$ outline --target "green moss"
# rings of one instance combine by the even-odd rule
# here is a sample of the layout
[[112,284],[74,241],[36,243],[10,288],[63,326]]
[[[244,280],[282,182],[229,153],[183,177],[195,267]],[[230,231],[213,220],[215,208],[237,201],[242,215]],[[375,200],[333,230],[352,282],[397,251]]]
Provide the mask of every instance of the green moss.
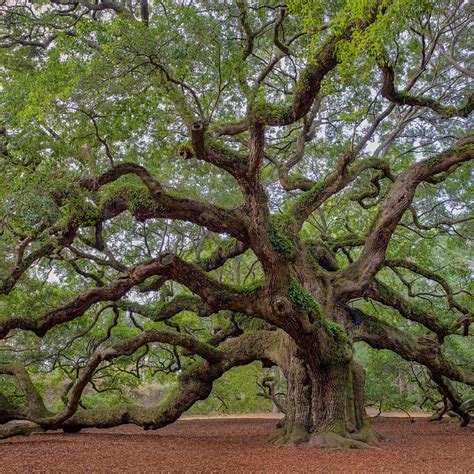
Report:
[[281,255],[288,259],[292,259],[295,255],[296,249],[294,242],[289,238],[273,227],[270,236],[270,240],[275,250]]
[[146,207],[149,208],[153,208],[156,204],[150,194],[149,190],[142,186],[128,186],[127,189],[129,195],[130,203],[129,207],[131,212],[133,213],[137,212],[140,208]]
[[181,157],[189,158],[193,156],[192,146],[192,142],[190,140],[184,141],[186,142],[181,143],[179,147],[178,148],[178,155]]
[[185,195],[185,194],[175,190],[167,190],[166,193],[166,197],[176,201],[181,201],[184,199],[186,199],[190,197]]
[[462,146],[456,147],[452,147],[445,151],[445,152],[423,161],[422,160],[421,166],[429,168],[434,166],[439,163],[448,155],[454,153],[462,153],[474,150],[474,144],[467,144]]
[[100,210],[94,205],[90,203],[83,200],[75,200],[70,202],[67,209],[67,213],[71,216],[71,221],[75,223],[79,226],[90,226],[95,225],[100,217]]
[[333,339],[338,343],[346,343],[351,344],[351,341],[347,335],[342,325],[329,320],[324,320],[324,326]]
[[207,268],[212,264],[213,260],[213,255],[208,255],[210,256],[201,257],[199,261],[200,265],[205,268]]
[[306,67],[301,74],[295,87],[293,93],[294,96],[297,96],[303,94],[311,89],[313,83],[313,79],[312,77],[317,67],[317,66],[313,56],[310,60],[312,63],[311,65]]
[[313,185],[311,189],[305,192],[298,197],[296,201],[292,204],[291,209],[291,213],[297,213],[302,210],[307,208],[315,202],[318,195],[321,191],[327,184],[328,180],[332,179],[333,175],[330,175],[327,179],[323,181],[319,181]]
[[252,110],[252,114],[255,118],[267,121],[271,119],[275,119],[280,122],[284,122],[288,117],[288,108],[284,105],[268,103],[265,101],[259,101],[254,104]]
[[279,254],[288,259],[291,259],[295,256],[297,248],[297,235],[295,231],[295,222],[290,213],[284,212],[272,216],[272,226],[269,238],[274,248]]
[[113,202],[116,199],[121,197],[129,202],[129,209],[132,214],[143,208],[156,209],[157,205],[149,191],[144,185],[137,183],[130,183],[123,186],[114,187],[101,195],[101,206],[106,206]]
[[236,167],[243,161],[247,161],[247,158],[243,155],[239,153],[233,148],[225,144],[224,142],[214,139],[210,133],[206,133],[205,138],[207,147],[208,147],[216,153],[233,158],[225,161],[230,165],[234,163]]
[[455,106],[444,106],[443,109],[443,115],[447,116],[451,116],[451,115],[456,113],[458,110],[459,109]]
[[263,277],[255,280],[251,283],[244,285],[229,285],[231,284],[226,285],[237,291],[243,293],[250,293],[255,291],[259,289],[263,286],[264,281]]
[[288,293],[290,298],[295,305],[299,311],[315,315],[321,318],[322,310],[316,298],[303,288],[296,278],[292,276],[290,276],[288,284]]
[[250,97],[251,109],[251,113],[254,119],[266,121],[273,119],[283,123],[288,117],[288,107],[281,104],[275,104],[267,102],[264,89],[262,85],[259,85],[252,93],[252,97]]
[[238,240],[234,238],[230,238],[221,241],[215,249],[206,255],[200,257],[200,264],[206,268],[218,259],[222,258],[226,258],[233,253],[238,244]]
[[229,238],[221,242],[219,246],[222,252],[226,255],[232,252],[236,246],[238,242],[237,239],[233,238]]
[[344,419],[338,419],[334,424],[333,429],[332,427],[332,432],[341,435],[341,436],[346,434],[346,424]]
[[338,248],[346,246],[359,246],[364,244],[366,239],[356,234],[350,234],[352,235],[348,235],[334,239],[330,241],[330,245],[334,248]]

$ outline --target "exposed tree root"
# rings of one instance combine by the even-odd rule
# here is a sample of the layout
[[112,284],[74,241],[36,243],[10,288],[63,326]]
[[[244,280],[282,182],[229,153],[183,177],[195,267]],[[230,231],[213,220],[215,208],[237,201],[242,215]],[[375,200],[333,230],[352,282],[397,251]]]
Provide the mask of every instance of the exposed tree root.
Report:
[[356,449],[367,449],[371,447],[368,443],[354,439],[349,436],[344,436],[334,432],[325,432],[319,433],[312,435],[308,443],[308,447],[324,448],[328,448],[343,449],[347,448]]
[[276,430],[268,439],[268,441],[277,446],[293,446],[306,443],[310,437],[310,433],[307,427],[300,423],[295,423],[289,428],[284,426]]
[[309,447],[343,449],[347,448],[356,449],[368,449],[378,445],[383,438],[374,431],[366,421],[361,429],[353,433],[338,433],[334,431],[324,431],[311,433],[305,425],[294,423],[290,429],[286,427],[278,428],[267,440],[276,446],[288,446],[303,445]]

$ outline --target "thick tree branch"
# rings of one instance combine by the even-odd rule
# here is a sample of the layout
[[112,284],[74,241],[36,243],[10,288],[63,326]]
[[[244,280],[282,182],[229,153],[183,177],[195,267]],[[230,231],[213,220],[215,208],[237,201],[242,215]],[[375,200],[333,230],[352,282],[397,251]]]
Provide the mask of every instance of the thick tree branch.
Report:
[[362,253],[358,260],[343,272],[341,276],[350,282],[342,285],[338,292],[341,298],[353,297],[357,293],[361,293],[370,283],[373,277],[384,265],[386,250],[392,235],[403,215],[409,208],[415,195],[416,189],[420,183],[435,175],[474,158],[474,136],[469,136],[456,142],[451,148],[430,159],[426,159],[412,166],[398,176],[391,187],[373,224]]
[[388,349],[398,354],[406,360],[417,362],[427,367],[432,373],[441,375],[450,379],[470,385],[474,385],[474,373],[466,371],[444,360],[439,343],[433,339],[425,336],[417,337],[400,330],[376,317],[365,314],[362,322],[358,327],[355,334],[355,340],[363,340],[373,347],[380,349]]
[[381,303],[386,306],[396,309],[401,315],[407,319],[421,324],[436,334],[441,342],[445,337],[451,333],[449,326],[444,323],[436,316],[425,311],[413,302],[409,301],[389,286],[376,279],[374,283],[367,289],[365,295],[376,301]]
[[172,254],[166,254],[161,257],[148,263],[138,264],[122,277],[114,280],[106,286],[87,290],[69,303],[38,318],[10,317],[0,323],[0,339],[6,337],[11,330],[16,329],[29,330],[41,337],[54,326],[70,321],[82,315],[93,305],[102,301],[117,301],[122,297],[132,288],[142,283],[151,276],[161,275],[174,280],[186,286],[192,291],[202,297],[205,302],[215,311],[227,309],[248,314],[259,315],[258,290],[250,291],[235,289],[210,279],[201,269],[180,259]]
[[[40,424],[40,429],[61,428],[67,431],[76,431],[86,427],[95,427],[102,428],[116,426],[126,423],[131,423],[148,428],[157,429],[175,421],[178,417],[198,400],[207,398],[212,388],[212,383],[230,368],[240,365],[244,365],[256,360],[273,360],[276,364],[279,358],[281,333],[274,331],[267,331],[261,330],[254,333],[229,339],[223,342],[218,349],[209,349],[219,355],[219,359],[204,360],[183,371],[178,380],[178,384],[156,407],[146,408],[136,405],[120,405],[112,408],[83,410],[76,411],[78,407],[78,401],[76,397],[83,391],[81,386],[90,374],[102,360],[106,360],[132,353],[144,344],[150,342],[144,334],[111,348],[105,349],[91,358],[88,365],[75,385],[77,393],[70,400],[64,412],[58,415],[43,420],[37,419],[30,420]],[[14,430],[1,429],[0,438],[25,433]]]
[[189,295],[178,295],[168,302],[164,302],[153,304],[144,305],[134,302],[126,300],[120,300],[117,304],[119,308],[139,314],[155,322],[162,321],[169,319],[183,311],[191,311],[202,317],[208,316],[212,314],[212,309],[203,302],[200,297]]
[[474,94],[470,94],[465,104],[458,107],[447,106],[436,100],[429,97],[421,96],[417,96],[403,92],[397,91],[395,87],[395,73],[391,66],[385,65],[381,67],[383,76],[382,94],[386,99],[399,105],[406,105],[420,107],[426,107],[431,109],[445,119],[455,117],[468,117],[474,108]]
[[427,279],[434,281],[440,285],[445,293],[448,301],[449,307],[457,309],[465,317],[467,317],[470,323],[474,322],[474,314],[465,307],[460,304],[454,299],[453,290],[446,280],[436,273],[423,268],[415,263],[404,260],[396,259],[389,260],[386,260],[385,265],[392,268],[404,268],[409,270],[412,272],[422,276]]

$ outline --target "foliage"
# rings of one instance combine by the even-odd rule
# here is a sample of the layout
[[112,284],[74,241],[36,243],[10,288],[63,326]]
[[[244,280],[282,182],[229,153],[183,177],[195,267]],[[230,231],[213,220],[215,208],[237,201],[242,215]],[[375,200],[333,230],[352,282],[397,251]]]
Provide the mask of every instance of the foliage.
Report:
[[[103,408],[136,402],[157,406],[183,385],[198,401],[204,372],[213,388],[210,398],[197,402],[188,413],[220,413],[271,410],[271,403],[259,395],[256,380],[266,375],[260,363],[224,370],[265,356],[252,356],[251,337],[287,333],[300,345],[298,355],[327,358],[319,366],[329,366],[361,339],[393,352],[356,344],[355,357],[367,370],[367,403],[383,409],[438,409],[440,395],[429,371],[452,375],[454,390],[464,399],[474,396],[468,385],[472,358],[472,258],[468,246],[472,238],[472,139],[466,126],[470,110],[468,5],[460,0],[290,0],[287,7],[276,1],[123,2],[98,0],[94,5],[83,2],[8,2],[0,7],[0,111],[0,367],[14,360],[24,366],[48,409],[60,413],[90,362],[99,357],[80,398],[82,409]],[[25,393],[14,376],[0,371],[0,393],[15,406],[25,407]],[[380,335],[368,324],[355,324],[346,316],[352,307],[390,329]],[[127,343],[151,332],[163,338],[129,349]],[[434,363],[418,348],[425,338],[437,346]],[[403,352],[396,337],[403,337],[412,353]],[[243,341],[239,351],[229,349],[234,341]],[[268,356],[283,358],[281,347]],[[206,350],[220,357],[206,359]]]

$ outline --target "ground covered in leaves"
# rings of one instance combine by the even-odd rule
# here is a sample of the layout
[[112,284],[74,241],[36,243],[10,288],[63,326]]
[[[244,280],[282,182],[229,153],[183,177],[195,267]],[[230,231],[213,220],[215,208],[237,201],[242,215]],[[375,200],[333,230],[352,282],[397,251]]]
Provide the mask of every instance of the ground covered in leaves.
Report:
[[269,445],[265,440],[274,430],[275,420],[267,418],[226,418],[181,420],[172,425],[157,431],[146,432],[134,426],[128,426],[105,430],[88,429],[78,434],[67,434],[56,432],[7,439],[0,442],[0,472],[5,473],[113,473],[132,472],[136,473],[161,472],[243,472],[247,473],[262,472],[406,472],[419,473],[474,472],[473,448],[474,444],[474,427],[461,428],[453,419],[431,424],[422,418],[411,424],[407,418],[379,418],[372,420],[373,427],[386,438],[377,449],[365,450],[333,450],[311,449],[303,447],[280,448]]

